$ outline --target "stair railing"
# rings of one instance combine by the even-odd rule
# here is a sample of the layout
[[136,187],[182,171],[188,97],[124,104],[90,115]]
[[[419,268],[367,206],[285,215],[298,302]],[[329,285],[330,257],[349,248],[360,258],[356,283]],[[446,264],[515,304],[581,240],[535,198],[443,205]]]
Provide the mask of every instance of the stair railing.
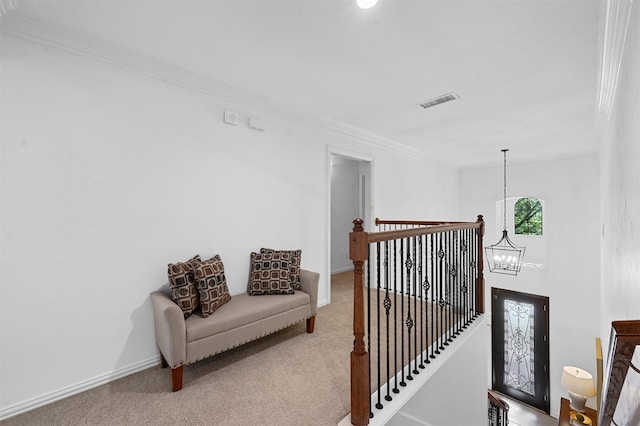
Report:
[[383,409],[383,399],[388,402],[440,353],[484,310],[483,246],[484,223],[481,215],[473,222],[382,221],[376,218],[376,224],[384,229],[379,232],[364,232],[362,219],[354,219],[354,229],[349,235],[350,246],[349,253],[354,265],[354,321],[353,326],[354,342],[351,354],[351,423],[357,426],[367,425],[373,414],[371,408],[372,382],[372,367],[375,368],[377,399],[374,403],[377,409]]
[[493,426],[508,426],[509,422],[508,418],[509,406],[507,402],[499,398],[495,395],[488,391],[488,425]]

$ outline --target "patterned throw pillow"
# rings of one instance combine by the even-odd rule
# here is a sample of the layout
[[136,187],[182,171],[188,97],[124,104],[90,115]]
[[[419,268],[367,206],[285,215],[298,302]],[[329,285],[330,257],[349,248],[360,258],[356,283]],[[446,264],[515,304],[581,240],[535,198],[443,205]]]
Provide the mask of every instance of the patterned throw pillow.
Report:
[[193,270],[201,261],[200,255],[197,255],[185,262],[180,262],[172,264],[168,264],[168,278],[172,294],[172,298],[177,305],[181,308],[185,319],[189,317],[200,305],[199,294],[194,279]]
[[290,271],[290,262],[291,256],[288,252],[260,253],[251,252],[251,265],[249,283],[249,294],[254,295],[277,294],[291,294],[295,293],[295,289],[291,286]]
[[290,275],[291,283],[292,287],[296,290],[301,290],[300,265],[301,267],[301,254],[302,250],[282,250],[280,251],[267,248],[261,248],[260,252],[263,253],[281,253],[279,252],[289,253],[291,257],[290,264]]
[[194,278],[198,288],[200,299],[200,304],[202,312],[202,316],[206,318],[231,299],[226,281],[224,270],[224,266],[219,255],[217,255],[206,261],[201,262],[194,271]]

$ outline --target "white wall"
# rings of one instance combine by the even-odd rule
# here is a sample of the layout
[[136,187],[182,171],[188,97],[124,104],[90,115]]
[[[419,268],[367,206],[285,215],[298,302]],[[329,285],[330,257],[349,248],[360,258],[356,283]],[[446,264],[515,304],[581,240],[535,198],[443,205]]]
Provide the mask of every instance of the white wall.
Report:
[[353,160],[340,156],[332,155],[331,180],[331,273],[337,273],[353,269],[353,262],[348,258],[349,248],[348,234],[353,228],[353,220],[359,216],[359,161]]
[[[430,425],[438,426],[479,425],[487,422],[487,392],[485,367],[488,361],[490,346],[490,329],[485,323],[485,318],[480,317],[472,329],[465,331],[459,338],[469,338],[463,343],[455,342],[461,346],[451,347],[455,352],[412,397],[386,424],[389,426]],[[422,373],[427,373],[432,366],[427,364],[427,369]],[[420,380],[420,375],[415,377]]]
[[[187,259],[198,252],[205,258],[221,254],[232,294],[246,290],[249,253],[264,246],[303,249],[302,267],[321,272],[320,303],[328,303],[329,184],[328,145],[369,155],[376,160],[375,209],[386,216],[447,217],[457,209],[456,172],[383,149],[362,139],[308,120],[291,119],[280,113],[249,107],[247,102],[213,96],[118,66],[2,34],[0,255],[1,315],[0,419],[157,363],[158,359],[148,294],[166,282],[166,263]],[[225,108],[241,114],[238,127],[221,123]],[[268,124],[265,133],[247,128],[248,116],[258,117]]]
[[[595,374],[595,339],[599,334],[599,235],[600,231],[598,158],[594,156],[527,164],[508,164],[508,196],[530,196],[545,200],[545,208],[543,220],[545,246],[544,269],[523,268],[517,277],[489,273],[485,264],[485,307],[487,313],[491,310],[490,287],[502,288],[550,297],[550,398],[552,415],[557,415],[561,397],[567,394],[560,384],[561,370],[564,365],[577,365]],[[463,215],[470,215],[476,212],[484,212],[486,225],[485,246],[498,242],[501,232],[502,217],[496,218],[495,202],[502,199],[503,179],[502,167],[463,170],[460,174],[460,207]],[[527,239],[536,237],[517,236],[509,233],[516,244],[527,246]],[[590,406],[595,407],[595,401],[590,401]]]
[[640,319],[640,123],[640,55],[640,5],[635,1],[631,9],[631,13],[616,95],[611,116],[601,116],[601,129],[602,209],[601,245],[602,249],[601,287],[602,315],[601,333],[604,351],[607,347],[612,320]]
[[[422,164],[407,157],[399,156],[376,158],[376,194],[384,194],[386,202],[382,205],[376,197],[376,217],[383,219],[440,220],[458,220],[474,222],[478,213],[466,215],[461,218],[452,217],[448,206],[453,206],[457,211],[458,201],[458,173],[436,165]],[[424,192],[437,191],[437,196],[433,197]],[[380,167],[382,158],[386,167]]]

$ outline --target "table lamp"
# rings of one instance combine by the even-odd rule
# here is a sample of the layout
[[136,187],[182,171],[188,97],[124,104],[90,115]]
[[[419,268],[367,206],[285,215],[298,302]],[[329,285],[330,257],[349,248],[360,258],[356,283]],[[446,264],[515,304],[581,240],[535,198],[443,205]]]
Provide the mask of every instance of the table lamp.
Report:
[[564,366],[562,374],[561,383],[564,388],[568,390],[570,401],[570,408],[581,413],[585,411],[585,404],[588,397],[591,397],[596,395],[594,383],[592,375],[583,369],[571,366]]

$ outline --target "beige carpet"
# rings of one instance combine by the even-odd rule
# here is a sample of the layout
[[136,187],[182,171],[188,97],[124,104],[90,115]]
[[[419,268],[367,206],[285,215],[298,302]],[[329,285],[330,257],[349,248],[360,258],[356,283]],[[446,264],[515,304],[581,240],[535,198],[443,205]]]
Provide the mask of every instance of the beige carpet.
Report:
[[338,274],[332,285],[332,304],[319,308],[314,334],[307,334],[304,322],[233,350],[185,367],[184,389],[176,393],[171,392],[170,370],[157,367],[127,377],[1,422],[2,426],[35,425],[291,425],[335,425],[350,412],[349,355],[352,349],[352,273]]
[[[350,412],[350,376],[349,365],[353,342],[353,275],[351,271],[332,276],[332,304],[319,308],[314,334],[307,334],[305,322],[216,356],[185,367],[183,390],[171,393],[171,371],[158,366],[1,422],[2,426],[43,425],[265,425],[271,426],[286,425],[335,425]],[[376,337],[372,337],[372,384],[378,383],[375,365],[377,360]],[[399,362],[395,368],[392,361],[389,372],[383,364],[381,373],[383,382],[403,365]],[[372,336],[378,336],[375,320],[371,328]],[[403,321],[398,310],[395,315],[398,324]],[[386,336],[385,324],[381,323],[381,336]],[[399,361],[401,346],[398,336],[397,356]],[[377,290],[371,290],[373,302],[377,297]],[[430,306],[423,304],[425,315],[430,311]],[[430,343],[431,335],[429,331],[429,342],[423,342],[424,348]],[[408,350],[407,341],[403,347]]]

